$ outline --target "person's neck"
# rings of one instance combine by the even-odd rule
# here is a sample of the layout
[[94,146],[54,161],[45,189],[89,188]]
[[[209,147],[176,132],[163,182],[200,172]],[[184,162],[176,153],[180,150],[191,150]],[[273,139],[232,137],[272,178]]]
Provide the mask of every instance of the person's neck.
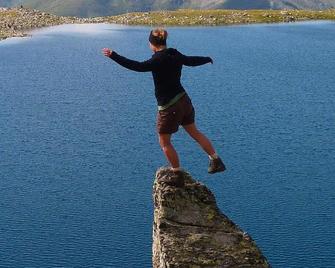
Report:
[[156,52],[161,51],[167,48],[166,46],[161,46],[163,47],[156,48],[155,51]]

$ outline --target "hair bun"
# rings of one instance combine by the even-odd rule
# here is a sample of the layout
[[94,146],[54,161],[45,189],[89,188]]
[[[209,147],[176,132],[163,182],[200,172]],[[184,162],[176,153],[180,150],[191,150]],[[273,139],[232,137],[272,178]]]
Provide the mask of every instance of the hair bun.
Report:
[[157,28],[152,31],[153,36],[160,38],[158,39],[166,40],[168,35],[167,31],[165,29],[161,28]]

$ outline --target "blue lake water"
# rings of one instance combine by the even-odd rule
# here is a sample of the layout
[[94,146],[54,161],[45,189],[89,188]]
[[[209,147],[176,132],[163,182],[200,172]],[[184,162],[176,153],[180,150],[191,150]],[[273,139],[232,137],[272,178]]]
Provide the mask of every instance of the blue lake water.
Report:
[[[153,215],[152,186],[156,169],[167,163],[157,142],[155,130],[156,108],[151,73],[137,73],[124,69],[101,55],[101,48],[110,47],[121,54],[137,60],[144,60],[151,57],[147,39],[150,28],[109,25],[71,25],[49,28],[34,32],[32,37],[0,41],[0,267],[151,267],[152,225]],[[196,110],[196,120],[199,127],[211,140],[227,164],[227,173],[211,176],[207,174],[208,158],[182,130],[175,135],[173,140],[181,158],[182,166],[212,190],[222,211],[252,236],[274,267],[325,268],[335,267],[335,181],[335,22],[325,22],[219,27],[169,28],[169,47],[175,47],[187,55],[212,56],[214,64],[194,68],[184,67],[183,84],[191,97]]]

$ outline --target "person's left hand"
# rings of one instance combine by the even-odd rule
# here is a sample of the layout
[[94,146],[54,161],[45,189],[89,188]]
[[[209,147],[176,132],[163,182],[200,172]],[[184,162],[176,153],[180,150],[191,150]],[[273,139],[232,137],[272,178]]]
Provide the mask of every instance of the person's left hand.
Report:
[[107,48],[103,48],[102,51],[102,52],[106,57],[110,57],[112,55],[113,51],[111,49]]

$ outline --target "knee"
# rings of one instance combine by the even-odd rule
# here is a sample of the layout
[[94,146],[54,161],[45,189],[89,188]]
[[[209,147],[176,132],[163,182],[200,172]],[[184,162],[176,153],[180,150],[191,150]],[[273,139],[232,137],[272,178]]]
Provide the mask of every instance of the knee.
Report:
[[171,142],[160,138],[159,140],[160,148],[161,146],[162,150],[166,150],[166,147],[167,149],[170,145],[171,147]]
[[166,151],[168,151],[171,146],[171,143],[161,143],[160,145],[162,150],[165,152]]
[[195,130],[191,133],[190,134],[190,135],[193,139],[197,141],[201,139],[202,135],[202,133],[198,130],[197,129]]
[[198,137],[202,135],[201,134],[199,130],[198,130],[194,124],[190,126],[184,126],[184,128],[186,131],[190,136],[191,137],[196,140],[200,138]]

